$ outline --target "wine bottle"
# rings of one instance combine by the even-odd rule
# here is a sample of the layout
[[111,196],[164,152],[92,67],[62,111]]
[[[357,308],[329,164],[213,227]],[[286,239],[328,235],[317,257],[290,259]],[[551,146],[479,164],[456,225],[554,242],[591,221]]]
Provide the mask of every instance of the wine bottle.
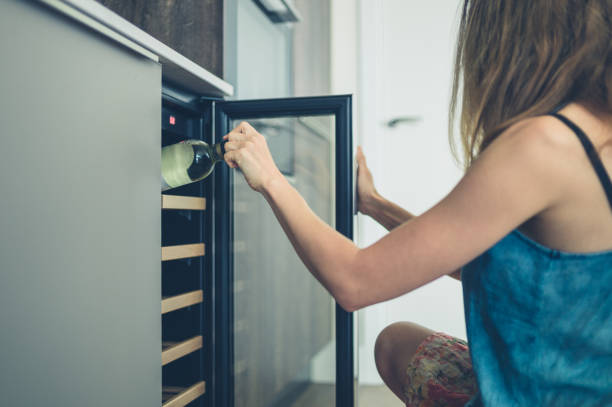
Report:
[[162,172],[162,191],[177,187],[201,180],[207,177],[212,171],[216,162],[223,160],[225,141],[211,146],[200,140],[186,140],[162,148],[161,166]]

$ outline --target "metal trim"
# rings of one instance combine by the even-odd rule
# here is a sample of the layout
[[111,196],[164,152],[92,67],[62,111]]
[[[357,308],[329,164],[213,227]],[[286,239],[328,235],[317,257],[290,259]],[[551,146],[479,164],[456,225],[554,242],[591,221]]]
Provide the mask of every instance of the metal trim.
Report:
[[159,62],[158,56],[143,47],[123,36],[117,33],[89,16],[59,0],[38,0],[42,3],[46,5],[101,34],[137,53],[155,62]]

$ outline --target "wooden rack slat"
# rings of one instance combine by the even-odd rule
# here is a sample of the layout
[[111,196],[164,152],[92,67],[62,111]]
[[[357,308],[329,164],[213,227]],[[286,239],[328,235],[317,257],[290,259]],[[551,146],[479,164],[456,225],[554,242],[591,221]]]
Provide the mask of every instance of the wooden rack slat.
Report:
[[[162,407],[182,407],[201,396],[205,393],[205,382],[201,381],[188,388],[166,387],[162,387],[162,398],[163,402]],[[165,400],[165,396],[169,396],[169,398]]]
[[194,244],[190,244],[171,246],[165,246],[161,247],[161,251],[162,261],[164,261],[203,256],[205,253],[205,247],[204,243],[198,243]]
[[162,342],[162,366],[198,350],[202,348],[202,337],[203,336],[199,335],[192,338],[182,342],[177,343],[171,342]]
[[203,290],[196,290],[179,295],[163,298],[161,304],[161,313],[164,314],[199,303],[203,302]]
[[206,199],[199,197],[184,196],[172,195],[162,195],[162,209],[172,209],[195,210],[199,210],[204,211],[206,208]]

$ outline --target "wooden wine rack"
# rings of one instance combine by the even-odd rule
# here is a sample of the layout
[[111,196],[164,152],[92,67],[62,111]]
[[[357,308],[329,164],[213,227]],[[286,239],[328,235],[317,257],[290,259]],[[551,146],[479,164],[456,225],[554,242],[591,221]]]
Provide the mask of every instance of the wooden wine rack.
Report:
[[[172,294],[161,298],[161,318],[174,312],[183,312],[198,306],[203,313],[204,291],[201,286],[194,289],[176,293],[176,286],[170,290]],[[206,384],[204,380],[187,383],[187,386],[162,386],[162,407],[181,407],[191,403],[205,394]],[[176,341],[162,341],[161,361],[162,369],[174,362],[194,354],[203,348],[203,336],[199,334],[188,338]],[[177,260],[196,259],[205,255],[205,244],[201,242],[190,243],[161,246],[161,262],[170,262]],[[161,195],[161,211],[173,210],[178,211],[206,211],[206,199],[201,197],[170,195]],[[183,334],[164,332],[172,337]],[[185,332],[190,332],[190,327],[185,327]]]
[[183,308],[197,304],[202,303],[203,299],[203,290],[198,290],[175,296],[162,298],[161,313],[164,314]]
[[162,209],[172,209],[195,210],[199,210],[204,211],[206,208],[206,198],[184,196],[166,195],[162,195]]
[[161,255],[162,261],[166,261],[203,256],[204,256],[205,252],[205,245],[202,243],[195,244],[188,244],[182,245],[166,246],[161,248]]
[[198,335],[185,341],[177,343],[173,342],[162,342],[162,365],[163,366],[180,358],[190,354],[202,348],[202,336]]
[[182,407],[199,397],[205,393],[205,381],[201,381],[188,388],[169,386],[164,386],[162,389],[162,401],[164,407]]

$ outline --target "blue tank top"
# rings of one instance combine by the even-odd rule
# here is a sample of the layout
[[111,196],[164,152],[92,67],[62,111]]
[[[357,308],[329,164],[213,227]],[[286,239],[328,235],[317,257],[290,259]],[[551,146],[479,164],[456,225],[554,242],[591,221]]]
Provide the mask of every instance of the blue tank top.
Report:
[[[462,277],[466,323],[470,353],[480,392],[466,406],[504,407],[508,406],[551,407],[573,407],[612,406],[612,250],[593,253],[569,253],[546,247],[515,230],[463,268]],[[600,180],[612,208],[612,183],[588,138],[578,127],[563,116],[552,113],[574,131],[580,140]]]

